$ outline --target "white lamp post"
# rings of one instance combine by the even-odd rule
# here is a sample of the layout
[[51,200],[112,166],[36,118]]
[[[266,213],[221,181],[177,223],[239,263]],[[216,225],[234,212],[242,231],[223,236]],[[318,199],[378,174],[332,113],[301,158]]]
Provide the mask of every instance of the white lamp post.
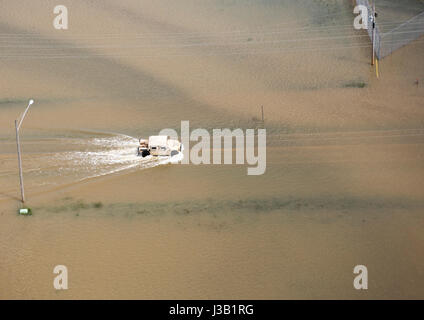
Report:
[[17,145],[18,160],[19,170],[20,183],[22,203],[26,202],[25,201],[24,189],[23,180],[22,166],[21,153],[20,147],[19,130],[22,124],[23,120],[27,113],[30,107],[34,102],[34,100],[30,99],[27,107],[22,115],[19,120],[15,120],[16,139]]

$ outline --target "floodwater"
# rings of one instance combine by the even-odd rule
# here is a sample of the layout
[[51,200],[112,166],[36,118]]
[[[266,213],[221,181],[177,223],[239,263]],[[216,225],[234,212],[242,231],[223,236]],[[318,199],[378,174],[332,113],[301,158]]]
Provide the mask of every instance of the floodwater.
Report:
[[[134,169],[140,170],[162,165],[179,162],[183,158],[181,153],[173,157],[158,157],[148,156],[144,158],[137,155],[137,148],[139,144],[139,139],[122,134],[87,132],[70,132],[67,137],[40,139],[35,139],[26,144],[24,159],[25,163],[25,187],[30,193],[39,189],[50,189],[58,187],[62,187],[98,177],[118,173],[125,170]],[[4,180],[9,179],[16,180],[16,164],[17,160],[15,152],[7,152],[2,155],[2,171],[1,175]],[[11,187],[11,190],[3,189],[3,193],[15,190]]]
[[[424,290],[423,221],[424,195],[424,88],[423,39],[418,40],[380,62],[380,79],[369,65],[369,38],[352,29],[352,9],[348,1],[162,1],[73,1],[68,8],[71,13],[70,29],[62,32],[52,29],[53,1],[8,3],[0,16],[0,152],[0,299],[154,298],[423,298]],[[267,134],[267,169],[263,176],[247,176],[248,165],[185,165],[136,156],[137,141],[168,127],[179,131],[181,120],[190,120],[190,128],[259,128],[263,104]],[[25,120],[21,132],[27,205],[33,209],[33,217],[18,216],[19,188],[13,120],[23,111],[29,98],[36,99]],[[365,292],[353,289],[353,268],[360,263],[369,267],[369,290]],[[66,264],[69,271],[69,290],[57,292],[53,287],[53,267]]]

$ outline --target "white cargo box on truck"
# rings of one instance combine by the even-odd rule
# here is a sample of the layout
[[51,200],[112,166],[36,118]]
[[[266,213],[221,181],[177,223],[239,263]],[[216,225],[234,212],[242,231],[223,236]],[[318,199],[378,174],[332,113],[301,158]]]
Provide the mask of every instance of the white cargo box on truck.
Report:
[[172,139],[168,136],[150,136],[148,141],[144,140],[140,140],[140,145],[138,148],[138,154],[144,157],[148,155],[159,156],[173,156],[177,154],[181,151],[181,144],[178,140]]

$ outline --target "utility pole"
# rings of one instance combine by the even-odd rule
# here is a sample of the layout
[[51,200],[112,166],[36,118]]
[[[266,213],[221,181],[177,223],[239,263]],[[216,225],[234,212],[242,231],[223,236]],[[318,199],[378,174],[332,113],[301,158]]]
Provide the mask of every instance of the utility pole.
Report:
[[375,51],[376,33],[376,19],[377,15],[375,9],[375,0],[373,1],[372,16],[372,29],[373,27],[372,34],[372,60],[371,65],[374,65],[375,63]]
[[263,124],[264,122],[264,110],[263,106],[261,106],[262,120]]
[[20,141],[19,134],[19,130],[22,124],[23,120],[26,115],[28,111],[30,106],[34,103],[34,100],[30,99],[27,107],[22,115],[19,120],[15,120],[16,141],[17,145],[18,162],[19,170],[20,185],[21,193],[21,199],[23,204],[25,201],[24,189],[23,178],[22,165],[21,154]]

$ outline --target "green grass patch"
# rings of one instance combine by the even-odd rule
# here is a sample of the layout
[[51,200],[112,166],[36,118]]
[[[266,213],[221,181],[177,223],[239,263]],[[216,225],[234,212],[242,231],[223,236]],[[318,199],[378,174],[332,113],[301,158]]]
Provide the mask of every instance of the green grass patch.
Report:
[[92,208],[99,209],[104,207],[104,206],[102,202],[87,203],[82,200],[78,200],[70,202],[68,199],[73,199],[71,198],[64,198],[62,199],[65,203],[59,206],[49,207],[48,211],[57,213],[62,212],[70,211],[73,212],[77,212],[77,213],[83,210],[94,209]]
[[93,207],[98,209],[103,207],[103,203],[101,202],[96,202],[92,204]]
[[363,81],[350,81],[343,84],[343,88],[364,88],[368,85]]
[[0,105],[5,104],[24,104],[28,102],[28,100],[20,99],[4,98],[0,98]]

